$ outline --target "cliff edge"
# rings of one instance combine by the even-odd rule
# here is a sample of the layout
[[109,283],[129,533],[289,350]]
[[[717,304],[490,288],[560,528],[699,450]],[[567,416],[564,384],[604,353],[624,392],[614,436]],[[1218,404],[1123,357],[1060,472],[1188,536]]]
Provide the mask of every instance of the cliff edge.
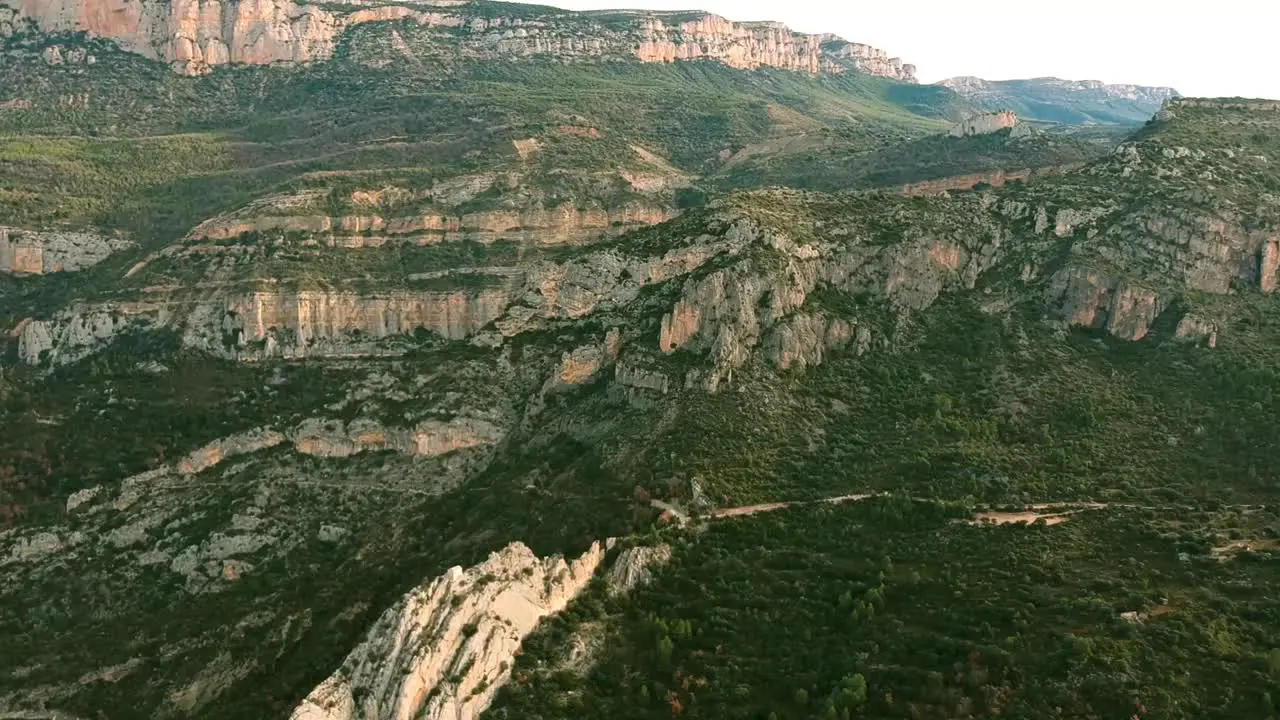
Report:
[[742,70],[769,67],[812,73],[860,72],[915,83],[915,67],[878,49],[825,34],[796,33],[780,23],[736,23],[708,13],[664,13],[628,11],[580,13],[478,2],[416,2],[406,5],[308,4],[285,0],[0,0],[0,12],[7,8],[13,21],[31,20],[46,32],[79,32],[116,41],[124,49],[171,65],[177,72],[189,75],[207,73],[215,66],[233,64],[305,63],[330,59],[343,32],[354,26],[374,22],[409,21],[432,31],[434,39],[462,58],[503,59],[540,56],[569,60],[634,60],[653,63],[711,59]]

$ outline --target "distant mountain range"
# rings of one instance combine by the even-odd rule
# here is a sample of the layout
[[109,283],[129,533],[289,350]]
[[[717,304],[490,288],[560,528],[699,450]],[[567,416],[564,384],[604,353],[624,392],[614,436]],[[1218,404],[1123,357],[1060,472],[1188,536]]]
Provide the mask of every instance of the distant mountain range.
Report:
[[1176,89],[1166,87],[1153,87],[1119,84],[1107,84],[1097,81],[1076,81],[1050,77],[1018,80],[990,81],[962,75],[938,83],[956,92],[969,101],[987,110],[1011,109],[1024,119],[1054,124],[1127,124],[1145,122],[1168,99],[1181,96]]
[[[164,63],[182,75],[203,75],[225,65],[309,64],[328,61],[353,34],[379,34],[369,27],[407,23],[417,29],[418,41],[386,40],[403,50],[390,62],[413,65],[438,61],[448,65],[464,59],[507,62],[536,59],[570,62],[635,61],[657,63],[713,60],[737,69],[781,68],[816,75],[858,73],[915,85],[915,66],[876,48],[828,34],[803,34],[775,22],[738,23],[704,12],[657,12],[642,10],[573,12],[545,6],[483,1],[436,0],[431,2],[317,3],[271,0],[253,4],[214,0],[198,3],[185,0],[0,0],[0,36],[35,27],[46,33],[79,33],[114,41],[123,49]],[[1147,120],[1167,98],[1179,95],[1174,89],[1047,78],[999,81],[957,76],[941,83],[975,105],[974,111],[1012,109],[1025,119],[1049,123],[1082,124],[1131,124]]]

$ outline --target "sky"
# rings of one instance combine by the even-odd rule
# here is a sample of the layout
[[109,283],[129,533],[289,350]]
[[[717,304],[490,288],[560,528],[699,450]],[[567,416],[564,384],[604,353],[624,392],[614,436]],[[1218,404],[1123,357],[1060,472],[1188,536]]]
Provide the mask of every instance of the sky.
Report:
[[1280,57],[1276,36],[1280,29],[1280,0],[848,0],[574,0],[540,0],[544,4],[576,10],[633,7],[660,10],[703,9],[738,21],[777,20],[805,33],[833,32],[848,40],[873,45],[918,66],[920,81],[933,82],[961,74],[993,80],[1048,76],[1119,83],[1174,87],[1185,95],[1280,98]]

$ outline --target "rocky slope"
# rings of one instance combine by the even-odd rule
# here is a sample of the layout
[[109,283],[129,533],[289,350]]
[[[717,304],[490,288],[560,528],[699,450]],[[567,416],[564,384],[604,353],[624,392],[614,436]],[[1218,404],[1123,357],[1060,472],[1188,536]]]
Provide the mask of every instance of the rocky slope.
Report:
[[1053,123],[1080,124],[1136,124],[1148,120],[1165,101],[1180,94],[1172,88],[1129,85],[1110,85],[1095,81],[1077,81],[1048,78],[1022,80],[990,81],[968,76],[947,79],[938,84],[954,91],[966,99],[989,111],[1010,109],[1029,120]]
[[112,237],[94,233],[69,231],[37,232],[25,231],[13,228],[0,227],[0,272],[27,275],[36,275],[60,272],[74,272],[97,264],[113,253],[133,246],[133,242],[121,237]]
[[303,63],[330,59],[343,33],[353,26],[378,22],[409,22],[430,32],[427,44],[409,43],[391,29],[409,59],[441,53],[487,60],[506,60],[541,56],[567,60],[632,59],[647,62],[710,59],[738,68],[774,67],[813,73],[855,71],[914,83],[915,68],[875,48],[829,35],[800,35],[777,23],[736,23],[705,13],[654,13],[650,12],[572,13],[489,3],[432,2],[368,7],[296,3],[291,0],[266,0],[255,3],[133,0],[113,5],[100,0],[5,0],[11,11],[7,24],[30,19],[47,32],[83,32],[117,41],[124,49],[170,64],[176,71],[193,75],[223,64]]
[[[655,579],[701,594],[701,567],[734,576],[725,595],[752,604],[753,554],[773,533],[690,565],[673,518],[819,497],[886,493],[869,527],[909,528],[931,554],[960,554],[933,539],[982,530],[949,521],[962,504],[1110,500],[1128,505],[1273,504],[1274,415],[1280,215],[1274,104],[1178,100],[1116,150],[1083,159],[1051,133],[947,136],[936,91],[838,73],[739,72],[721,63],[478,63],[434,64],[481,46],[468,28],[445,45],[439,27],[409,21],[350,26],[329,61],[296,68],[250,67],[187,78],[98,42],[57,39],[63,64],[49,64],[37,37],[18,32],[0,60],[6,75],[2,126],[22,137],[0,139],[0,220],[62,253],[51,233],[76,231],[137,246],[72,244],[80,271],[0,275],[6,353],[0,367],[0,484],[0,645],[0,712],[146,717],[279,718],[294,712],[478,712],[512,647],[565,651],[503,689],[554,694],[552,717],[585,716],[566,677],[619,640],[645,648],[621,665],[659,661],[642,694],[629,670],[602,682],[637,717],[790,713],[806,669],[748,682],[698,663],[736,663],[764,626],[825,642],[897,604],[874,591],[881,580],[915,598],[924,582],[881,562],[846,577],[847,543],[824,581],[843,584],[800,597],[804,554],[777,561],[788,607],[820,605],[838,627],[752,618],[748,626],[636,614],[634,635],[609,635],[592,623],[629,606],[607,589],[644,581],[647,563],[670,563]],[[889,185],[888,190],[830,194],[790,189],[713,193],[723,175],[794,147],[832,157],[799,167],[809,177],[848,162],[852,186]],[[958,622],[973,643],[943,659],[936,627],[925,624],[906,688],[946,686],[971,657],[1010,638],[1024,619],[1010,609],[1008,628]],[[595,558],[594,541],[650,533],[678,550],[631,551],[563,612],[581,620],[570,633],[550,614],[585,580],[542,558]],[[1198,581],[1204,527],[1161,528],[1160,572]],[[1092,641],[1119,635],[1107,620],[1136,606],[1136,591],[1116,595],[1125,607],[1075,603]],[[1233,656],[1228,626],[1191,638],[1242,667],[1266,668],[1264,655]],[[492,41],[518,49],[545,10],[532,8]],[[764,27],[744,64],[793,47]],[[636,15],[593,14],[581,21],[633,32]],[[871,660],[876,703],[897,672]],[[1041,638],[1085,653],[1071,625]],[[1042,584],[1031,543],[1020,588]],[[929,498],[929,525],[903,507],[910,496]],[[1095,519],[1073,518],[1052,530],[1093,533]],[[596,57],[587,35],[560,44]],[[477,8],[412,6],[413,12],[466,13]],[[883,162],[875,184],[854,163]],[[784,684],[780,702],[765,700],[771,677]],[[1215,686],[1256,691],[1229,674]],[[946,608],[965,602],[939,581]],[[663,15],[664,28],[699,19]],[[935,714],[966,715],[958,700]],[[540,615],[548,632],[523,635]],[[884,716],[911,714],[899,701]]]
[[523,544],[515,543],[492,555],[484,563],[468,569],[453,567],[443,576],[411,592],[397,606],[388,609],[370,631],[368,638],[347,657],[342,668],[312,691],[290,717],[294,720],[353,720],[357,718],[424,718],[430,720],[479,717],[507,678],[521,641],[543,617],[560,611],[585,588],[601,562],[604,550],[598,543],[571,563],[561,558],[539,559]]

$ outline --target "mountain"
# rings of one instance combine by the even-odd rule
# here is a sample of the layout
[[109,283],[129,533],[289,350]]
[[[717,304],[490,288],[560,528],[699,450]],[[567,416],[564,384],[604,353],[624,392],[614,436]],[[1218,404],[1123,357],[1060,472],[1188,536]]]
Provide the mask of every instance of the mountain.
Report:
[[[954,92],[820,61],[845,47],[823,38],[816,72],[752,43],[785,31],[752,24],[718,62],[714,38],[698,36],[698,59],[651,63],[606,33],[657,27],[650,14],[581,14],[492,3],[405,6],[468,20],[452,29],[374,6],[286,7],[290,32],[342,26],[330,50],[305,62],[209,63],[209,47],[246,48],[238,28],[271,7],[210,3],[195,9],[227,19],[196,24],[203,65],[166,50],[174,4],[26,6],[45,28],[8,16],[0,66],[0,323],[6,330],[0,370],[0,715],[115,718],[960,717],[1269,717],[1280,687],[1270,622],[1280,611],[1274,476],[1280,216],[1280,103],[1176,98],[1118,146],[1037,131],[1008,114],[983,115]],[[521,29],[554,13],[546,54],[501,51]],[[710,21],[661,15],[677,48]],[[145,32],[106,38],[103,24],[136,16]],[[246,47],[301,46],[280,31]]]
[[1165,101],[1180,95],[1174,88],[1128,85],[1110,85],[1095,81],[1074,81],[1055,78],[1040,78],[1024,80],[989,81],[973,77],[954,77],[939,83],[986,110],[1011,109],[1025,119],[1054,124],[1141,124],[1150,118]]

